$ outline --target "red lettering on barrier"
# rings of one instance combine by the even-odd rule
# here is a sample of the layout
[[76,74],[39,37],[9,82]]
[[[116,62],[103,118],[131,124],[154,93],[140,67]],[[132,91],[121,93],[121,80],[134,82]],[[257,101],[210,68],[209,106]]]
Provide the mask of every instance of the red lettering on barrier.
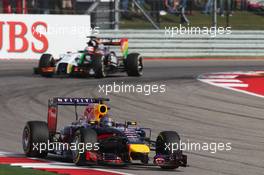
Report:
[[[24,23],[20,22],[7,22],[8,25],[9,23],[9,32],[10,48],[9,46],[8,52],[23,52],[27,51],[28,47],[29,44],[27,38],[26,40],[25,36],[27,32],[27,27]],[[22,40],[22,47],[18,49],[16,47],[16,39],[18,39],[18,38]],[[21,31],[18,35],[16,32],[16,27],[19,26],[21,27]]]
[[4,22],[0,22],[0,51],[2,49],[3,41],[3,28]]
[[41,34],[43,33],[36,32],[37,27],[41,25],[42,26],[44,26],[46,31],[47,31],[47,27],[48,28],[46,23],[42,22],[37,22],[33,24],[31,28],[31,30],[33,37],[42,42],[43,43],[43,47],[42,49],[38,49],[36,48],[34,43],[32,41],[32,51],[38,53],[42,53],[46,51],[47,51],[49,44],[48,45],[48,40],[45,35]]
[[[24,52],[28,51],[29,47],[29,44],[31,44],[31,50],[36,53],[43,53],[47,51],[49,46],[49,44],[48,39],[44,33],[40,33],[36,31],[37,26],[42,26],[46,29],[44,30],[47,31],[48,27],[47,23],[39,21],[36,22],[32,24],[31,31],[32,36],[43,44],[42,48],[37,48],[35,43],[34,42],[30,42],[26,36],[28,32],[28,27],[25,23],[16,21],[8,21],[6,22],[0,21],[0,51],[3,47],[4,43],[4,25],[8,23],[8,27],[6,32],[10,34],[8,35],[9,43],[9,47],[6,52]],[[18,48],[18,40],[20,40],[21,46],[22,47]]]

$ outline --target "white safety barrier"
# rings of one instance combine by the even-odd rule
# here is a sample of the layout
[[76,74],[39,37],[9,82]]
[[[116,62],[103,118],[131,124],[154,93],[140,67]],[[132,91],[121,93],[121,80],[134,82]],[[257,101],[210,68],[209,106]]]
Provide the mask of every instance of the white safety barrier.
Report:
[[0,59],[9,59],[13,58],[18,59],[38,59],[42,53],[51,53],[56,57],[68,51],[73,51],[82,50],[86,45],[87,40],[86,36],[93,32],[96,36],[107,37],[115,37],[119,38],[124,37],[129,38],[129,52],[138,52],[147,57],[176,57],[225,56],[264,56],[264,31],[234,31],[230,34],[219,34],[214,37],[207,35],[193,33],[193,34],[174,35],[173,37],[168,35],[168,30],[137,30],[133,29],[129,30],[101,30],[98,28],[91,28],[89,15],[36,15],[0,14]]
[[167,35],[166,30],[134,30],[107,30],[101,31],[99,36],[104,37],[125,37],[129,38],[129,52],[137,52],[141,53],[145,56],[150,57],[187,57],[194,56],[192,57],[213,56],[264,56],[264,31],[231,31],[231,34],[218,34],[214,37],[209,35],[197,34],[190,34],[176,35],[172,37]]

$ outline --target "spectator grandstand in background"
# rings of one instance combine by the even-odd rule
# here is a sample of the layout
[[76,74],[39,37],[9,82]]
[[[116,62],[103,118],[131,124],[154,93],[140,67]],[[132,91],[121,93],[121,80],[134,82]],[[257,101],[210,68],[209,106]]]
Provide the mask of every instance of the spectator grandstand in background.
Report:
[[27,13],[27,0],[2,0],[3,12],[6,13]]
[[188,0],[181,0],[180,3],[180,16],[181,20],[180,18],[181,24],[185,24],[189,25],[190,22],[189,21],[186,16],[186,14],[187,4]]
[[183,24],[189,24],[189,20],[187,18],[185,14],[185,11],[187,7],[187,0],[164,0],[164,4],[166,9],[169,14],[173,14],[181,16],[180,17],[180,23]]
[[154,1],[150,1],[149,4],[151,8],[150,7],[151,12],[150,13],[152,17],[152,19],[153,17],[158,24],[160,23],[160,12],[163,8],[164,9],[162,0],[152,0]]
[[179,0],[164,0],[165,7],[168,13],[169,13],[173,14],[178,13],[178,8],[180,4]]
[[[0,5],[1,11],[5,13],[45,13],[43,14],[50,13],[75,13],[75,8],[79,14],[81,10],[84,14],[83,8],[88,10],[89,6],[86,5],[90,2],[91,3],[96,1],[94,0],[1,0]],[[190,10],[195,9],[203,10],[204,13],[210,13],[212,10],[212,4],[214,0],[135,0],[143,7],[151,13],[154,14],[156,10],[162,11],[165,7],[169,13],[177,13],[177,8],[175,8],[181,4],[184,4],[185,8]],[[243,10],[248,10],[249,7],[255,6],[262,0],[217,0],[217,4],[218,8],[220,14],[224,14],[224,12],[229,10],[232,11],[236,9]],[[138,9],[134,5],[133,0],[119,0],[121,9],[125,12],[132,11],[138,12]],[[85,2],[86,4],[84,7],[76,9],[76,2],[80,3]]]
[[[142,7],[144,7],[145,1],[146,0],[136,0],[137,3]],[[132,8],[131,8],[133,12],[137,11],[138,12],[140,11],[138,9],[136,10],[134,2],[132,0],[131,6],[132,4]],[[152,0],[154,1],[156,0]]]
[[73,3],[75,3],[71,0],[63,0],[62,3],[62,11],[63,13],[67,13],[67,11],[69,11],[73,10]]
[[48,14],[52,13],[53,14],[70,13],[74,13],[75,0],[1,0],[1,9],[3,13],[21,13],[40,14]]
[[213,0],[207,0],[207,2],[205,4],[203,13],[205,14],[209,14],[212,13]]
[[0,1],[0,13],[3,13],[3,1]]
[[234,0],[220,0],[219,11],[220,15],[223,16],[225,15],[225,11],[227,15],[232,16],[232,15],[234,8],[235,4]]
[[[80,14],[85,12],[89,8],[89,4],[90,4],[96,1],[92,0],[1,0],[0,3],[1,11],[5,13],[35,13],[46,14],[53,13],[51,14],[72,13],[76,13]],[[149,11],[150,16],[155,16],[157,11],[162,11],[165,9],[170,13],[179,13],[179,6],[183,5],[185,9],[192,10],[192,9],[199,10],[203,10],[204,13],[209,14],[212,10],[212,5],[214,0],[136,0],[145,10]],[[244,10],[248,10],[248,8],[256,6],[260,0],[217,0],[218,11],[221,15],[225,13],[225,11],[234,11],[235,9]],[[139,12],[138,8],[133,4],[134,0],[119,0],[121,10],[123,10],[122,15],[127,15],[124,13],[131,12]],[[78,5],[78,8],[76,5],[77,2],[83,6]]]
[[28,0],[29,11],[31,11],[28,13],[46,14],[55,14],[70,13],[74,13],[75,0]]
[[[123,0],[113,1],[115,0],[98,2],[95,0],[0,0],[0,13],[18,13],[41,14],[87,14],[91,15],[91,23],[93,27],[96,26],[108,26],[123,26],[134,28],[139,26],[138,23],[143,26],[158,28],[170,25],[189,24],[188,17],[194,26],[208,25],[212,25],[212,18],[204,16],[202,13],[213,15],[213,3],[215,0]],[[218,15],[225,16],[227,18],[219,18],[218,23],[223,26],[229,26],[226,24],[241,26],[248,26],[250,29],[252,25],[262,29],[261,24],[264,14],[264,0],[216,0],[217,3],[217,9]],[[252,17],[249,22],[254,24],[246,24],[245,19],[248,15]],[[121,3],[119,5],[114,3],[117,2]],[[235,13],[234,17],[228,18],[234,14]],[[121,18],[119,18],[118,13],[120,13]],[[256,18],[257,21],[253,22]]]

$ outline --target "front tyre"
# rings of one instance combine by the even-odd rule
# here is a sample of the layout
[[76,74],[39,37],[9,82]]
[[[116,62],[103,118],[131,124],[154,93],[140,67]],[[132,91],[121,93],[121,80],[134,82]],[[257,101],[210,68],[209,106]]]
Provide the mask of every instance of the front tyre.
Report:
[[[72,154],[73,162],[78,166],[85,165],[87,161],[86,160],[86,151],[95,151],[94,148],[95,144],[97,144],[97,136],[96,132],[92,129],[88,128],[81,128],[75,132],[74,138],[72,143],[75,144],[77,149],[76,150],[72,150]],[[86,149],[86,145],[92,145],[93,149],[92,150],[88,150]],[[82,144],[83,146],[83,147],[81,146]]]
[[93,67],[95,75],[94,74],[95,78],[104,78],[106,77],[106,73],[104,61],[104,56],[100,55],[94,55],[93,63]]
[[[177,156],[178,154],[182,154],[180,149],[176,150],[169,149],[165,146],[167,145],[178,144],[179,147],[180,143],[180,137],[178,133],[174,131],[162,131],[158,136],[156,142],[156,155],[173,156]],[[175,169],[179,167],[180,165],[180,163],[178,162],[170,165],[167,165],[159,166],[163,169]]]
[[[23,132],[22,141],[24,153],[27,155],[25,156],[33,157],[37,157],[44,158],[46,157],[48,152],[47,149],[48,145],[47,144],[49,138],[49,134],[48,127],[46,122],[38,121],[29,121],[24,128]],[[43,149],[43,147],[39,145],[42,145],[46,147],[47,148],[43,150],[40,150],[40,146]]]
[[143,60],[142,56],[138,53],[131,53],[127,56],[126,60],[126,64],[127,74],[129,76],[142,76],[143,74]]
[[[43,54],[40,58],[39,62],[39,66],[38,67],[40,75],[44,77],[50,77],[54,74],[53,69],[55,66],[55,60],[51,54]],[[42,70],[45,69],[45,71]]]

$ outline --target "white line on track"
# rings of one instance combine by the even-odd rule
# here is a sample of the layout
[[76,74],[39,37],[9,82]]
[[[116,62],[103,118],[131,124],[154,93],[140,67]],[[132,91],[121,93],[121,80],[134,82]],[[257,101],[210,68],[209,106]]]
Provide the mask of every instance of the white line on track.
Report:
[[109,170],[97,168],[93,168],[93,170],[95,170],[107,172],[112,173],[116,173],[124,175],[133,175],[135,174],[125,173],[112,170]]
[[24,168],[46,168],[44,169],[49,168],[65,169],[88,169],[86,168],[71,166],[60,165],[56,165],[49,163],[13,163],[9,165],[14,166],[20,166]]
[[215,83],[211,81],[209,81],[206,79],[198,79],[198,80],[203,82],[206,83],[216,86],[223,87],[248,87],[248,84],[238,83],[222,83],[224,82],[220,83]]
[[4,156],[16,155],[16,153],[12,153],[8,152],[0,151],[0,155],[1,157]]
[[202,75],[198,77],[202,79],[204,78],[209,79],[233,79],[237,77],[239,75]]
[[240,83],[243,82],[237,79],[205,79],[205,81],[212,82],[225,82],[236,83]]
[[132,175],[134,174],[125,173],[117,171],[112,170],[108,170],[99,168],[94,168],[80,167],[76,167],[74,164],[70,163],[52,162],[48,163],[13,163],[9,165],[14,166],[20,166],[24,168],[33,168],[54,169],[77,169],[90,170],[94,170],[106,172],[119,174],[126,175]]
[[[222,88],[223,88],[234,91],[246,94],[258,97],[263,98],[264,98],[264,96],[254,93],[242,90],[231,88],[233,87],[222,86]],[[217,85],[214,84],[210,84],[215,86]]]
[[[214,73],[210,74],[206,73],[207,74],[203,74],[199,76],[198,76],[197,80],[214,86],[223,88],[234,91],[250,95],[262,98],[264,98],[264,96],[251,92],[244,90],[237,89],[234,87],[248,87],[248,84],[242,84],[242,83],[238,85],[238,83],[216,83],[218,82],[214,83],[213,81],[209,81],[207,80],[222,79],[230,79],[235,78],[239,75],[233,75],[235,76],[229,75],[228,76],[228,77],[219,73]],[[254,75],[254,73],[252,72],[239,72],[243,75]],[[231,74],[231,72],[226,72],[226,74]],[[257,71],[260,72],[264,72],[262,71]],[[237,72],[232,72],[235,73],[239,73]],[[214,74],[218,74],[219,75],[214,75]],[[255,73],[256,75],[256,72]],[[213,77],[215,78],[212,78]]]

